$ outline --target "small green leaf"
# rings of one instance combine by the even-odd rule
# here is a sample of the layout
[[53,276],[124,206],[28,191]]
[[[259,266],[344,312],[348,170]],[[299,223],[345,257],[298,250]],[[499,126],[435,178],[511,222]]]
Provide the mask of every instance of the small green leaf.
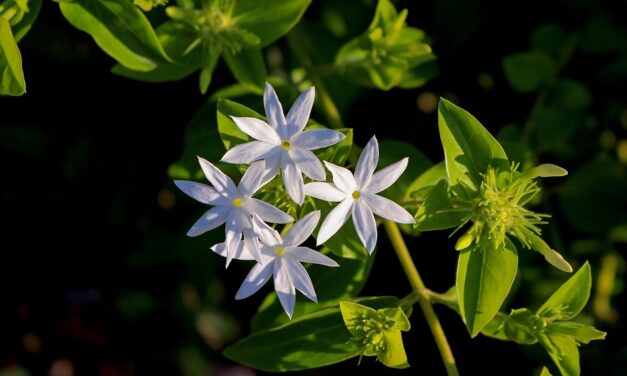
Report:
[[13,35],[9,21],[0,16],[0,77],[2,77],[0,84],[0,94],[15,96],[23,95],[26,91],[26,86],[24,76],[22,69],[22,61],[19,49]]
[[546,330],[566,335],[574,338],[578,342],[586,344],[593,340],[598,340],[605,339],[606,333],[598,330],[591,326],[575,322],[554,322]]
[[545,367],[543,367],[539,375],[540,376],[552,376],[552,375],[549,370]]
[[506,56],[503,60],[503,67],[506,78],[512,87],[519,92],[527,93],[535,91],[546,85],[557,71],[557,66],[554,60],[544,52],[532,51],[530,52],[518,53]]
[[77,0],[69,2],[65,1],[59,3],[62,14],[73,26],[91,35],[100,48],[127,68],[138,71],[149,71],[157,68],[157,61],[162,60],[168,61],[169,58],[163,49],[151,25],[145,15],[129,1],[123,0]]
[[549,54],[554,54],[560,51],[565,46],[568,35],[562,27],[556,24],[546,24],[537,28],[532,32],[531,39],[531,44],[533,49],[539,51]]
[[394,328],[403,331],[408,331],[412,328],[409,320],[403,310],[399,308],[384,308],[377,311],[388,320],[394,321]]
[[479,121],[468,112],[445,99],[441,98],[438,109],[438,123],[441,141],[444,149],[446,167],[449,183],[453,187],[460,183],[474,190],[478,189],[482,179],[480,174],[485,172],[489,166],[500,167],[505,171],[509,168],[507,155],[496,139],[483,127]]
[[441,162],[434,165],[420,175],[413,181],[407,189],[405,198],[406,200],[411,199],[417,200],[424,199],[434,185],[435,185],[441,180],[445,180],[447,179],[445,163]]
[[299,21],[312,0],[267,0],[260,2],[257,0],[240,0],[235,3],[233,10],[233,20],[234,24],[254,34],[259,37],[260,43],[259,47],[264,47],[271,43],[286,33]]
[[218,129],[223,143],[227,150],[238,144],[250,141],[250,137],[240,130],[230,116],[241,117],[253,117],[265,121],[265,118],[253,110],[241,104],[225,99],[219,99],[217,107],[217,115]]
[[537,329],[542,330],[542,325],[538,326],[538,323],[542,321],[526,308],[511,310],[509,315],[499,313],[480,331],[484,335],[501,340],[512,341],[521,344],[529,345],[539,342],[536,335]]
[[490,322],[497,313],[509,293],[517,272],[518,257],[516,249],[512,242],[506,238],[503,249],[496,249],[491,246],[492,242],[482,242],[487,245],[481,248],[474,246],[460,253],[458,263],[456,283],[459,300],[460,312],[468,330],[472,337],[476,336],[486,324]]
[[172,58],[173,62],[163,61],[153,61],[156,65],[153,70],[145,71],[139,71],[130,69],[121,64],[117,64],[112,68],[112,72],[121,76],[137,80],[151,82],[163,82],[179,80],[190,75],[201,67],[202,63],[202,48],[192,48],[198,42],[198,34],[194,29],[183,23],[176,21],[168,21],[160,25],[156,30],[156,34],[166,54]]
[[409,365],[403,343],[401,332],[397,329],[392,331],[385,331],[383,334],[385,345],[384,351],[378,355],[378,359],[386,366],[392,368],[407,368]]
[[466,212],[455,209],[449,198],[448,185],[445,180],[440,180],[429,192],[426,197],[415,216],[416,220],[415,228],[421,231],[430,231],[447,229],[456,227],[462,224],[467,214]]
[[541,317],[552,320],[569,320],[576,316],[585,306],[589,298],[592,281],[590,265],[586,262],[577,272],[556,291],[549,298],[538,310],[537,314]]
[[12,31],[17,43],[28,33],[39,13],[42,4],[42,0],[29,0],[27,4],[28,4],[28,10],[23,16],[20,21],[12,26]]
[[554,333],[541,336],[540,342],[548,353],[551,358],[557,366],[563,376],[577,376],[580,374],[579,355],[577,344],[573,338],[563,335]]
[[225,53],[223,56],[228,67],[239,82],[250,86],[257,91],[258,94],[262,94],[267,74],[265,63],[260,49],[247,48],[241,50],[235,54]]
[[[351,336],[344,323],[339,306],[322,309],[296,319],[278,327],[254,333],[226,349],[223,354],[228,358],[250,367],[270,372],[285,371],[293,371],[314,368],[337,363],[359,355],[358,347],[351,340]],[[375,308],[398,306],[398,300],[392,297],[355,298],[355,302]]]

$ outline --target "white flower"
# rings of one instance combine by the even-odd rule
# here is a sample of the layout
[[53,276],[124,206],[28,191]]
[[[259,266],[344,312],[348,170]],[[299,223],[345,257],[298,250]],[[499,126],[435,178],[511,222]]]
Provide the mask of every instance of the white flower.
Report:
[[236,295],[236,299],[240,300],[250,296],[256,292],[268,282],[273,275],[274,279],[274,286],[281,304],[287,314],[291,318],[294,310],[296,294],[294,290],[299,290],[312,301],[317,302],[315,291],[310,278],[306,270],[301,264],[301,262],[313,263],[333,267],[339,266],[335,261],[319,252],[309,248],[300,246],[311,234],[319,221],[320,211],[313,211],[295,223],[285,234],[282,238],[275,232],[273,241],[261,245],[261,254],[262,262],[255,265],[245,279]]
[[346,137],[340,132],[327,129],[316,129],[303,131],[309,118],[315,95],[314,87],[310,88],[299,96],[285,118],[282,107],[274,90],[270,84],[266,84],[264,95],[264,105],[268,123],[258,119],[249,117],[231,117],[240,129],[255,140],[231,148],[222,158],[223,162],[238,164],[247,164],[257,160],[265,160],[268,171],[263,180],[268,181],[274,177],[280,170],[285,188],[292,200],[301,205],[304,199],[304,187],[302,173],[314,180],[325,180],[325,171],[319,160],[311,151],[338,143]]
[[255,259],[260,260],[258,238],[267,237],[269,232],[273,231],[264,221],[275,223],[286,223],[294,221],[292,217],[273,206],[252,197],[255,192],[260,188],[265,169],[263,161],[255,163],[247,169],[238,186],[226,175],[211,163],[199,157],[199,164],[212,187],[197,182],[176,180],[175,184],[185,193],[199,202],[215,206],[203,215],[190,229],[186,235],[191,236],[197,236],[226,223],[225,230],[226,239],[224,244],[228,267],[232,259],[242,252],[238,250],[242,242],[247,246]]
[[407,167],[408,158],[403,159],[375,173],[373,173],[378,163],[379,155],[377,139],[373,136],[364,149],[358,161],[354,175],[347,169],[324,161],[333,176],[333,184],[319,182],[315,182],[305,185],[305,193],[316,198],[331,202],[340,202],[326,217],[320,228],[317,239],[318,245],[324,243],[340,229],[352,214],[353,222],[358,235],[362,243],[371,254],[374,250],[377,240],[377,230],[374,214],[386,219],[399,223],[414,224],[414,218],[403,208],[392,201],[376,194],[389,187],[397,180]]

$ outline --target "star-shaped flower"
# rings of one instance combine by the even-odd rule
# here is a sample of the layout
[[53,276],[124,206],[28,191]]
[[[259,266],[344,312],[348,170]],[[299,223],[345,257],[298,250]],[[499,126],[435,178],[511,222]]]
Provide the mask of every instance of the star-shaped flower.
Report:
[[331,202],[340,202],[326,217],[320,228],[317,239],[318,245],[322,244],[337,232],[352,215],[354,226],[362,243],[369,253],[373,253],[377,240],[377,229],[374,214],[386,219],[399,223],[414,224],[414,218],[403,208],[394,202],[376,194],[391,186],[401,175],[407,167],[408,158],[403,159],[375,173],[373,173],[378,163],[379,156],[378,143],[374,135],[361,154],[356,167],[354,176],[348,169],[325,162],[333,177],[333,184],[321,182],[315,182],[305,185],[305,193],[316,198]]
[[346,137],[340,132],[327,129],[316,129],[303,131],[308,121],[316,93],[313,86],[299,96],[285,118],[282,106],[274,90],[270,84],[266,84],[264,95],[264,105],[268,123],[258,119],[249,117],[231,117],[240,130],[256,140],[232,147],[222,158],[223,162],[238,164],[246,164],[259,160],[265,160],[268,171],[263,181],[271,180],[281,170],[284,187],[293,201],[301,205],[304,199],[304,186],[302,173],[314,180],[325,180],[325,172],[320,160],[310,151],[336,144]]
[[[273,275],[274,279],[274,286],[282,306],[289,317],[293,315],[296,295],[294,290],[298,290],[311,300],[317,302],[315,291],[310,278],[306,270],[300,263],[304,262],[318,264],[333,267],[339,266],[335,261],[319,252],[309,248],[300,246],[311,234],[315,228],[320,218],[320,211],[313,211],[298,221],[288,230],[282,238],[275,232],[274,240],[270,243],[266,243],[262,238],[261,253],[261,262],[254,266],[245,279],[236,295],[236,299],[240,300],[250,296],[256,292],[268,282]],[[243,257],[251,258],[244,253]]]
[[274,223],[288,223],[294,220],[291,216],[271,205],[252,197],[262,184],[265,168],[263,161],[252,164],[247,170],[237,186],[227,175],[205,159],[198,157],[199,163],[211,186],[191,181],[176,180],[175,183],[184,193],[198,201],[215,207],[207,211],[190,229],[186,235],[191,236],[198,236],[225,223],[225,251],[227,259],[227,267],[238,252],[238,247],[242,241],[249,247],[254,258],[260,261],[259,246],[258,238],[267,237],[269,227],[263,221]]

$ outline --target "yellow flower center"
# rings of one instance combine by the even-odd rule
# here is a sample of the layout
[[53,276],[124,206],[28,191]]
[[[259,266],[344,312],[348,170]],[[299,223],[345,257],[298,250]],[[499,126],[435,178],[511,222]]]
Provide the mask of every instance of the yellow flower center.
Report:
[[360,197],[360,193],[359,191],[355,191],[352,193],[352,197],[355,199],[358,199]]
[[285,140],[282,140],[280,144],[281,148],[287,151],[288,150],[290,150],[291,145],[289,141]]
[[285,248],[283,247],[276,247],[275,250],[275,254],[278,256],[282,256],[285,252]]
[[244,204],[244,201],[240,198],[236,198],[232,200],[232,203],[234,207],[239,208]]

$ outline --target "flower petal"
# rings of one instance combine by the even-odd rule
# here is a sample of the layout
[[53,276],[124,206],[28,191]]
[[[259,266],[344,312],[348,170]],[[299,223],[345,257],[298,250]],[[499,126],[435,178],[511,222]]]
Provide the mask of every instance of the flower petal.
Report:
[[365,187],[369,182],[377,165],[379,157],[379,149],[377,140],[374,135],[367,144],[361,154],[355,169],[355,179],[359,188]]
[[229,202],[219,194],[213,188],[203,184],[191,181],[179,180],[175,180],[174,182],[177,187],[183,192],[187,195],[196,200],[203,203],[212,205],[221,204],[223,205]]
[[317,303],[317,299],[314,287],[312,282],[305,268],[297,261],[288,257],[283,260],[287,267],[293,283],[296,289],[302,293],[309,299],[316,303]]
[[234,256],[241,241],[242,237],[243,228],[243,224],[241,218],[241,214],[236,210],[232,210],[228,217],[226,221],[225,232],[226,262],[227,268]]
[[270,84],[266,82],[265,88],[263,96],[264,105],[266,116],[270,125],[282,139],[286,139],[285,130],[286,122],[282,106],[273,88]]
[[286,249],[286,253],[297,260],[301,262],[323,265],[331,267],[339,267],[339,264],[332,259],[325,255],[319,252],[307,247],[290,247]]
[[290,197],[293,201],[299,205],[302,205],[304,198],[304,185],[302,175],[300,170],[295,163],[286,153],[282,155],[281,167],[282,177],[284,186]]
[[198,156],[198,160],[203,172],[208,180],[218,193],[224,197],[233,197],[237,196],[238,192],[235,185],[231,179],[215,166],[208,161]]
[[348,197],[335,207],[327,216],[321,226],[317,238],[317,245],[323,244],[341,228],[350,216],[351,211],[350,210],[354,201],[352,197]]
[[231,116],[231,118],[242,132],[257,140],[276,145],[279,144],[281,139],[274,128],[263,121],[252,117],[237,117]]
[[355,200],[352,210],[352,219],[357,233],[364,247],[368,250],[369,254],[373,252],[377,242],[377,227],[373,212],[362,200]]
[[352,173],[348,169],[333,164],[329,162],[325,161],[326,168],[332,173],[333,178],[333,182],[337,188],[344,192],[348,194],[352,194],[355,190],[357,186],[355,179]]
[[251,198],[246,204],[253,214],[259,217],[261,220],[272,223],[278,223],[282,224],[287,223],[294,221],[294,220],[291,216],[277,208],[263,201],[253,198]]
[[286,136],[288,139],[302,131],[308,122],[315,97],[315,87],[312,87],[300,94],[288,112],[286,121],[287,127],[287,131]]
[[282,306],[291,320],[293,314],[295,303],[295,288],[283,259],[278,257],[273,264],[274,270],[273,272],[274,276],[274,287]]
[[258,190],[266,173],[265,161],[261,160],[254,163],[249,166],[239,183],[238,188],[239,193],[244,197],[248,199]]
[[227,219],[231,211],[231,208],[227,206],[216,206],[203,214],[192,226],[187,233],[187,236],[194,237],[200,235],[217,227],[223,224]]
[[267,283],[272,275],[273,267],[273,263],[261,264],[258,263],[252,268],[246,277],[236,294],[235,299],[240,300],[248,297],[252,295],[256,292]]
[[262,186],[266,184],[272,180],[278,173],[280,169],[281,159],[281,152],[278,152],[269,156],[265,159],[266,166],[266,172],[262,180],[261,185]]
[[414,219],[411,214],[402,207],[394,202],[381,196],[373,194],[363,194],[361,197],[372,210],[376,214],[381,217],[398,223],[411,224],[415,223]]
[[255,233],[259,238],[263,244],[270,246],[277,246],[281,243],[281,239],[279,233],[264,222],[256,216],[254,214],[252,217],[253,229]]
[[294,146],[298,146],[310,150],[320,149],[337,143],[341,141],[345,138],[344,134],[338,131],[327,129],[315,129],[311,130],[308,130],[295,135],[291,141]]
[[281,149],[276,144],[272,144],[261,141],[252,141],[234,146],[225,153],[221,160],[223,162],[234,164],[248,164],[260,159],[264,159],[276,153]]
[[283,245],[287,247],[288,246],[297,246],[303,243],[311,234],[314,230],[319,221],[320,217],[320,211],[316,210],[308,214],[293,224],[289,229],[283,236]]
[[303,148],[297,147],[292,147],[289,152],[294,162],[300,170],[313,180],[324,181],[326,178],[325,170],[320,161],[312,152]]
[[[254,260],[256,259],[253,255],[249,248],[244,245],[244,242],[240,242],[236,251],[234,255],[233,254],[233,259],[242,260]],[[225,244],[226,243],[222,242],[211,247],[211,250],[217,254],[223,257],[227,256]]]
[[305,185],[304,190],[305,194],[325,201],[333,202],[337,202],[341,201],[347,197],[347,193],[341,191],[331,184],[322,182],[313,182]]
[[408,158],[403,158],[403,159],[380,170],[374,173],[368,184],[361,190],[373,193],[377,193],[382,191],[386,189],[396,182],[405,170],[408,164]]

